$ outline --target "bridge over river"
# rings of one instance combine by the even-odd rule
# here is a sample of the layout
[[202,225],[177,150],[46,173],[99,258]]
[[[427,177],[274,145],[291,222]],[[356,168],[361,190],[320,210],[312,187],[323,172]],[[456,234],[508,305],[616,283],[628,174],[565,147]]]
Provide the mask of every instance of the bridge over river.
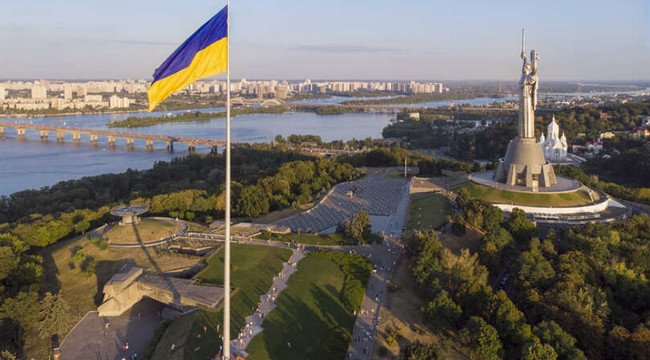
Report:
[[[134,139],[141,139],[145,140],[146,150],[153,150],[154,141],[165,142],[169,151],[173,151],[174,143],[186,143],[189,151],[194,151],[196,144],[206,145],[210,146],[212,152],[216,152],[218,146],[225,146],[225,141],[182,137],[143,134],[96,129],[87,129],[41,125],[19,124],[0,122],[0,137],[4,137],[4,128],[14,128],[19,139],[26,139],[26,129],[32,129],[39,132],[41,140],[47,141],[50,132],[55,133],[57,142],[63,142],[66,133],[71,133],[73,138],[73,142],[77,143],[81,143],[81,135],[88,135],[91,145],[97,145],[99,136],[106,136],[110,147],[116,146],[116,138],[125,138],[127,149],[132,149],[134,146]],[[234,142],[233,145],[238,145]]]

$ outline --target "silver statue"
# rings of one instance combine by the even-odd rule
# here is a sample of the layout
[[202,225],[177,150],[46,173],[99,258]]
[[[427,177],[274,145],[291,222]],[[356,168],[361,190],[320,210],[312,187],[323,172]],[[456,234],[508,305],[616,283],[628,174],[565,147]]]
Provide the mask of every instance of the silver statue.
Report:
[[522,73],[521,78],[519,83],[520,89],[519,116],[519,136],[522,138],[534,138],[534,112],[536,108],[538,87],[537,65],[539,58],[539,54],[533,49],[530,53],[531,63],[528,62],[525,51],[525,30],[522,30],[522,48],[521,57],[523,61]]

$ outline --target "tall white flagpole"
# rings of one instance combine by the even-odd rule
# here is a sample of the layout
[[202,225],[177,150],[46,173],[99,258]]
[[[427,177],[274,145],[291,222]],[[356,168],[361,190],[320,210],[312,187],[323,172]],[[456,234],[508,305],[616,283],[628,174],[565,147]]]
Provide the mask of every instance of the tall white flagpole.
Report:
[[230,253],[230,240],[231,206],[231,141],[230,126],[231,124],[230,103],[230,11],[229,0],[227,0],[227,69],[226,90],[227,100],[226,105],[227,109],[226,126],[226,162],[225,166],[226,170],[225,195],[225,235],[224,258],[224,303],[223,326],[223,355],[222,359],[231,360],[230,347]]

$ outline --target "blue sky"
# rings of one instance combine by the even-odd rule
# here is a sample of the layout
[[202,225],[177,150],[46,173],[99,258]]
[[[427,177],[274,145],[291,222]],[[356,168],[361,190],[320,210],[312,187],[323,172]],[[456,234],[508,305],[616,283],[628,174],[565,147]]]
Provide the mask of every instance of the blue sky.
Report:
[[[527,45],[540,53],[540,76],[548,80],[650,80],[650,0],[588,1],[530,1],[340,0],[319,1],[311,0],[233,0],[231,7],[231,69],[233,78],[318,79],[516,80],[519,72],[520,30],[525,26],[528,34]],[[150,78],[155,68],[187,37],[225,5],[224,0],[74,0],[0,0],[0,78]]]

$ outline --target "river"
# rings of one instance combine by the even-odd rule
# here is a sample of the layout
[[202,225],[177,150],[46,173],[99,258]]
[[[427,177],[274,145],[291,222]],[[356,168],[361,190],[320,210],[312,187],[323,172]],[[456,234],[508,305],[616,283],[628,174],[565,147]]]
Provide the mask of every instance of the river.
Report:
[[[144,141],[136,139],[134,151],[126,151],[124,139],[118,139],[116,148],[109,148],[105,137],[100,136],[97,147],[90,146],[87,135],[82,135],[81,144],[73,144],[71,134],[66,134],[66,142],[60,143],[55,142],[55,134],[50,133],[50,142],[41,142],[37,130],[26,130],[26,140],[17,140],[15,129],[5,129],[5,137],[0,140],[0,196],[27,189],[37,189],[60,181],[107,173],[118,173],[129,169],[148,169],[157,161],[169,160],[174,157],[187,155],[187,150],[182,143],[176,144],[174,153],[168,153],[163,142],[154,143],[154,151],[146,151]],[[238,116],[232,119],[232,138],[234,142],[270,142],[276,135],[307,134],[320,135],[324,141],[358,139],[369,137],[380,138],[382,130],[395,115],[387,113],[359,113],[323,116],[312,113],[286,113],[281,115],[269,114],[255,114]],[[211,139],[225,139],[225,118],[204,121],[162,124],[141,128],[112,130],[138,133]],[[133,113],[81,115],[69,116],[1,119],[5,122],[25,123],[91,129],[105,129],[108,122],[122,120],[130,116],[159,116],[168,112],[135,112]],[[404,105],[411,107],[438,107],[453,104],[483,105],[515,99],[509,96],[504,98],[479,98],[463,100],[450,100]],[[335,104],[344,101],[365,98],[332,97],[324,99],[311,99],[300,101],[300,103]],[[209,152],[209,147],[198,145],[196,150],[201,153]],[[224,107],[198,110],[201,111],[224,111]],[[180,113],[187,110],[178,110],[170,113]]]
[[[157,161],[169,160],[173,157],[187,155],[185,144],[177,143],[173,153],[168,153],[163,142],[154,143],[154,151],[146,151],[144,141],[136,139],[133,151],[126,151],[125,140],[117,138],[116,148],[109,148],[106,137],[100,136],[96,147],[90,146],[87,134],[82,136],[81,144],[73,144],[71,133],[67,134],[65,143],[57,143],[55,134],[51,132],[49,142],[42,142],[37,130],[26,130],[26,140],[17,140],[15,129],[5,128],[5,139],[0,139],[0,195],[7,195],[20,190],[41,188],[63,180],[77,179],[84,176],[123,172],[127,169],[148,169]],[[267,114],[254,114],[234,117],[232,121],[232,138],[234,142],[269,142],[278,134],[286,136],[293,134],[318,134],[326,141],[339,139],[346,140],[354,138],[381,138],[381,131],[395,115],[382,113],[374,114],[349,114],[320,116],[313,113],[286,113],[281,115]],[[211,139],[225,139],[225,118],[205,121],[161,124],[154,126],[130,129],[111,129],[118,131]],[[92,129],[106,129],[105,124],[110,121],[122,120],[130,116],[152,116],[146,112],[116,114],[6,119],[1,121]],[[197,145],[197,152],[209,152],[209,147]],[[209,109],[218,112],[224,108]],[[153,113],[160,116],[164,113]]]

